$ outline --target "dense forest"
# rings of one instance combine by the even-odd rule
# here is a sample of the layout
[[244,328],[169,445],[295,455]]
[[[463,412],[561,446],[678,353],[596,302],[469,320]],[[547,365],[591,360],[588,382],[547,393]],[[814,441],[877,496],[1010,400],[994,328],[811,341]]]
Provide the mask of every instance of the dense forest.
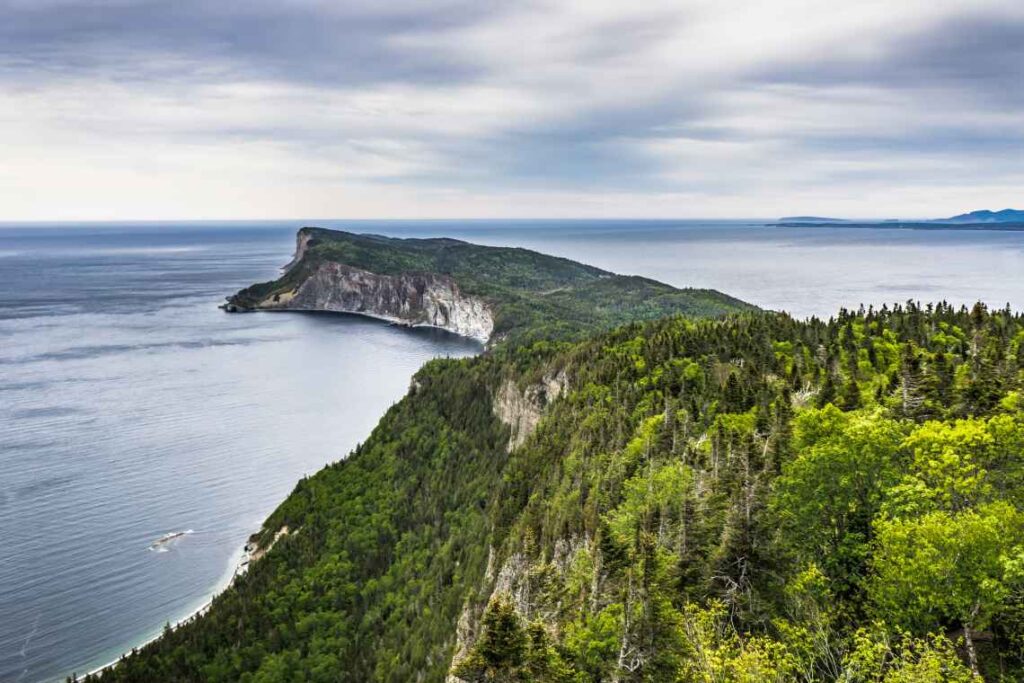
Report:
[[409,393],[349,457],[302,481],[267,522],[257,541],[273,547],[201,619],[166,634],[100,677],[109,681],[391,681],[694,682],[822,681],[908,683],[1023,680],[1024,663],[1024,318],[1009,311],[908,304],[877,310],[841,311],[833,320],[798,321],[780,313],[746,312],[715,320],[674,317],[623,326],[584,340],[501,345],[474,359],[432,361],[416,375]]

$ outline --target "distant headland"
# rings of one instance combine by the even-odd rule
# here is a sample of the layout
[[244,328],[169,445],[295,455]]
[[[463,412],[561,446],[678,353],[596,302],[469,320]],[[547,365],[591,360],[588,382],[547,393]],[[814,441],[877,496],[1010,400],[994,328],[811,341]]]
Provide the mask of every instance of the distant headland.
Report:
[[895,218],[879,220],[862,220],[808,216],[796,216],[784,217],[769,225],[781,227],[802,227],[891,228],[945,230],[987,230],[1024,231],[1024,210],[1006,208],[1002,210],[977,210],[946,218],[930,219],[914,219],[906,220]]
[[364,315],[404,325],[436,327],[492,345],[501,341],[577,337],[626,323],[677,314],[712,317],[756,308],[713,289],[679,289],[647,278],[620,275],[565,259],[524,249],[483,246],[448,238],[403,239],[310,227],[299,229],[294,257],[278,280],[255,284],[229,297],[223,308],[229,312],[262,311],[327,311]]

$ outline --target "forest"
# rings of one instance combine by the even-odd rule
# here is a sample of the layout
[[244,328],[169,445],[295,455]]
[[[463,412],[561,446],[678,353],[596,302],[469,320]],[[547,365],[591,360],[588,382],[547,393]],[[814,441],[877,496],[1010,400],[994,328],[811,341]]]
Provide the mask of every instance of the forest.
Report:
[[[828,321],[751,310],[712,320],[677,316],[630,324],[583,338],[504,343],[473,359],[432,361],[418,372],[408,395],[388,411],[370,437],[348,457],[303,480],[266,522],[256,541],[272,548],[198,620],[172,631],[91,681],[321,681],[760,682],[932,683],[1023,680],[1024,671],[1024,317],[1011,311],[909,303],[878,309],[844,310]],[[497,396],[515,395],[540,418],[517,443]]]

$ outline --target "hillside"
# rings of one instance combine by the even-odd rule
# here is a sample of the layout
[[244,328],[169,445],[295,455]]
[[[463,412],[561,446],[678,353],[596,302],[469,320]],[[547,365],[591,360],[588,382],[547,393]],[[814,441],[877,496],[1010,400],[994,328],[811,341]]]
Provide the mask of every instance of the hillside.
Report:
[[997,211],[985,210],[980,210],[958,215],[944,220],[941,222],[954,223],[980,224],[993,223],[1013,223],[1024,224],[1024,210],[1006,209]]
[[518,248],[487,247],[447,238],[425,239],[400,239],[305,227],[298,233],[296,255],[281,279],[248,287],[229,299],[228,310],[328,310],[366,314],[406,324],[437,326],[487,342],[578,338],[586,334],[625,323],[676,314],[711,316],[752,309],[749,305],[714,290],[680,289],[645,278],[618,275],[568,260]]
[[103,676],[102,681],[444,681],[635,681],[872,681],[933,683],[972,680],[972,666],[989,681],[1021,680],[1024,668],[1024,318],[1009,312],[909,306],[801,322],[780,314],[750,312],[717,321],[673,318],[626,326],[582,341],[503,346],[473,359],[433,361],[416,374],[410,394],[387,413],[371,437],[348,458],[304,480],[268,520],[258,540],[277,543],[203,618],[164,637]]

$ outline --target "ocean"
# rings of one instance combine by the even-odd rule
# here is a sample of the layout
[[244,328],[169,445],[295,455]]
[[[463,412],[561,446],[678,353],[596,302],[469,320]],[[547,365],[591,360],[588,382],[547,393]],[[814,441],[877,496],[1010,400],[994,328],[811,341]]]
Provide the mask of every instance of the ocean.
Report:
[[194,611],[228,581],[246,539],[301,478],[342,457],[368,436],[382,413],[404,394],[414,371],[432,357],[474,355],[480,345],[440,331],[402,328],[354,316],[288,313],[226,314],[216,308],[225,296],[253,282],[273,278],[292,253],[295,230],[304,223],[398,236],[446,235],[487,244],[523,246],[624,273],[639,274],[680,286],[713,287],[766,308],[826,317],[840,309],[914,300],[1024,307],[1024,233],[838,228],[777,228],[747,221],[282,221],[278,222],[0,226],[0,536],[0,681],[49,682],[104,665]]

